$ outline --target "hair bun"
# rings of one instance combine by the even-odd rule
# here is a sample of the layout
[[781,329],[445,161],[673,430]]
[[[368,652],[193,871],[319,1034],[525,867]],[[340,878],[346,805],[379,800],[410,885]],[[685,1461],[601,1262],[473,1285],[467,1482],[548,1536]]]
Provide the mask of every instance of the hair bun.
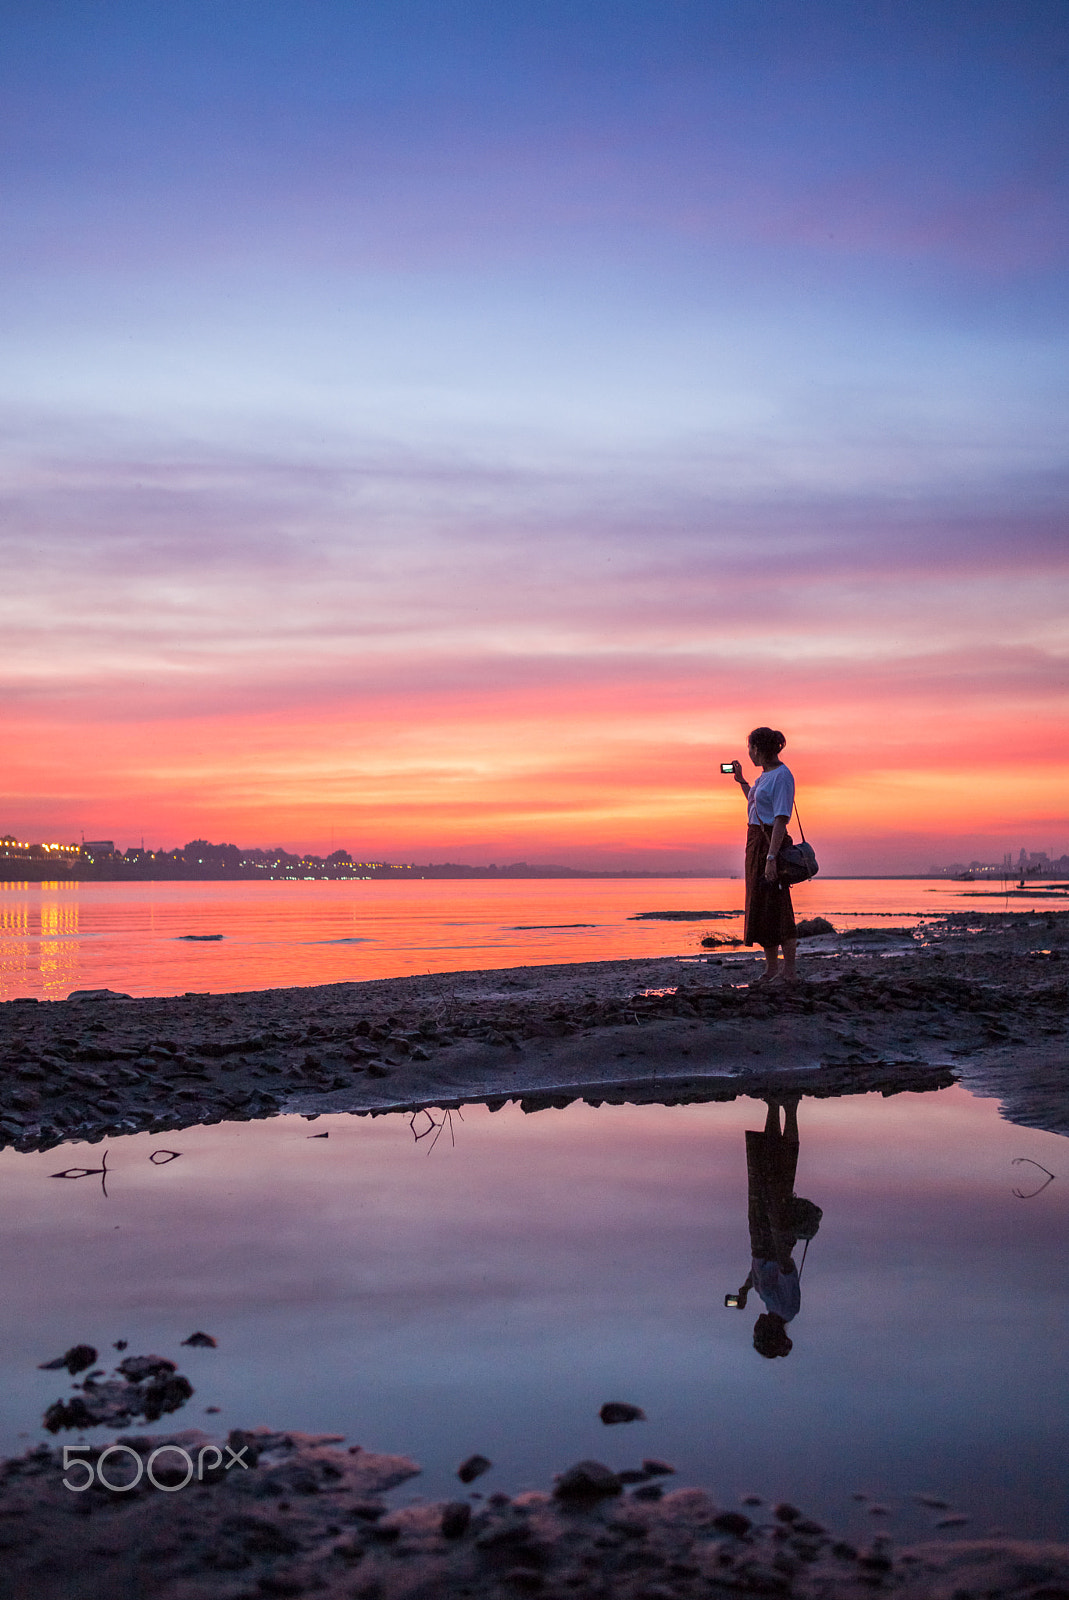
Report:
[[753,730],[749,736],[749,743],[766,755],[777,756],[785,746],[787,741],[783,733],[777,730],[762,726]]

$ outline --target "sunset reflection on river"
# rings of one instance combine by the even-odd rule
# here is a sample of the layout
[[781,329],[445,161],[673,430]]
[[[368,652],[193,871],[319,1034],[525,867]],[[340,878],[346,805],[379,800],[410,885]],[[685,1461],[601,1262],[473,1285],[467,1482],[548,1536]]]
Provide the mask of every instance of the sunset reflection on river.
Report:
[[[711,878],[376,882],[290,882],[0,883],[0,998],[64,999],[71,989],[106,987],[136,996],[199,992],[228,992],[352,981],[410,974],[699,953],[702,934],[740,936],[743,886],[738,880]],[[878,920],[880,927],[913,926],[919,918],[950,910],[999,911],[1004,901],[943,880],[818,880],[794,891],[798,914],[831,917],[841,930]],[[707,923],[633,920],[638,912],[669,909],[717,912]],[[1028,899],[1005,902],[1015,913],[1032,908]]]
[[[1069,1533],[1060,1422],[1069,1401],[1063,1334],[1069,1303],[1065,1140],[1000,1121],[995,1106],[955,1088],[935,1094],[801,1101],[797,1189],[824,1210],[808,1252],[789,1360],[763,1360],[753,1347],[754,1302],[744,1316],[723,1304],[750,1268],[745,1134],[766,1122],[761,1101],[671,1107],[573,1107],[536,1113],[466,1107],[431,1152],[402,1116],[278,1119],[108,1140],[108,1196],[97,1179],[52,1182],[60,1167],[99,1167],[103,1146],[69,1146],[41,1155],[0,1154],[3,1373],[0,1407],[4,1451],[25,1449],[60,1385],[37,1364],[81,1340],[97,1345],[110,1366],[114,1340],[178,1360],[197,1393],[175,1424],[213,1427],[203,1408],[218,1405],[220,1426],[261,1424],[345,1432],[352,1443],[410,1453],[426,1467],[418,1492],[447,1495],[455,1464],[476,1449],[496,1463],[487,1489],[543,1486],[572,1459],[591,1455],[619,1468],[659,1455],[678,1467],[677,1483],[704,1483],[727,1503],[747,1492],[792,1496],[839,1527],[869,1518],[865,1493],[888,1506],[891,1532],[921,1532],[933,1522],[911,1496],[941,1493],[976,1535],[1001,1522],[1038,1537]],[[606,1430],[596,1416],[606,1399],[641,1404],[649,1421]],[[1020,1200],[1022,1157],[1057,1175],[1033,1200]],[[217,1337],[217,1351],[179,1348],[195,1328]],[[148,1159],[163,1144],[181,1153],[161,1166]]]

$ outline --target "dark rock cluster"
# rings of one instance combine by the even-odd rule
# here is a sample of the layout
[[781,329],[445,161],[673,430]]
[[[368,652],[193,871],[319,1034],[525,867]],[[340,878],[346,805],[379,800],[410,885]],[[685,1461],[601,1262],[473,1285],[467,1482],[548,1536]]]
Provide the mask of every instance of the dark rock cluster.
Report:
[[[175,1363],[163,1357],[150,1355],[123,1358],[111,1379],[105,1379],[103,1372],[90,1372],[82,1382],[73,1386],[79,1392],[51,1404],[44,1413],[43,1426],[52,1433],[68,1430],[83,1430],[99,1426],[118,1427],[140,1418],[150,1423],[181,1408],[195,1392],[189,1380],[177,1371]],[[77,1346],[60,1360],[72,1373],[84,1370],[83,1353],[92,1349],[87,1346]],[[46,1368],[57,1366],[56,1361],[42,1364]],[[71,1357],[77,1357],[77,1364],[71,1365]]]
[[[141,1474],[135,1488],[115,1493],[95,1482],[81,1493],[64,1488],[62,1454],[43,1446],[0,1467],[0,1578],[10,1593],[40,1600],[112,1600],[113,1595],[152,1595],[153,1600],[259,1600],[263,1596],[316,1596],[326,1600],[506,1600],[530,1594],[553,1600],[667,1600],[764,1595],[789,1600],[860,1600],[883,1593],[905,1600],[971,1594],[994,1600],[1058,1600],[1069,1591],[1069,1547],[994,1539],[897,1548],[880,1535],[861,1549],[784,1502],[769,1512],[750,1496],[745,1511],[719,1506],[701,1488],[683,1488],[651,1499],[647,1483],[627,1493],[625,1477],[596,1461],[580,1462],[560,1474],[551,1492],[497,1493],[477,1507],[464,1500],[390,1508],[383,1495],[419,1471],[408,1459],[340,1449],[337,1435],[318,1438],[259,1430],[231,1432],[224,1448],[245,1463],[229,1471],[217,1467],[180,1488],[158,1474],[164,1493]],[[194,1431],[166,1436],[123,1436],[131,1467],[169,1442],[197,1461],[207,1436]],[[92,1469],[102,1453],[96,1447],[82,1457]]]

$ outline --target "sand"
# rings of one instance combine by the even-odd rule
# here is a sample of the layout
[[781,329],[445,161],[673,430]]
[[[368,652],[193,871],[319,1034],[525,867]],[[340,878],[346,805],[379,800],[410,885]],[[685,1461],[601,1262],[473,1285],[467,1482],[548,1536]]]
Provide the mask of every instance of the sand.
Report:
[[236,994],[129,1000],[99,992],[54,1003],[10,1002],[0,1007],[0,1144],[27,1150],[145,1130],[161,1132],[198,1124],[295,1112],[375,1113],[518,1099],[527,1109],[576,1099],[616,1101],[725,1099],[781,1091],[818,1095],[933,1088],[959,1080],[975,1093],[998,1096],[1005,1116],[1027,1125],[1069,1133],[1069,1084],[1065,1070],[1069,996],[1069,913],[949,916],[924,927],[921,942],[907,930],[879,929],[803,942],[797,986],[753,987],[760,963],[746,951],[718,954],[469,972]]

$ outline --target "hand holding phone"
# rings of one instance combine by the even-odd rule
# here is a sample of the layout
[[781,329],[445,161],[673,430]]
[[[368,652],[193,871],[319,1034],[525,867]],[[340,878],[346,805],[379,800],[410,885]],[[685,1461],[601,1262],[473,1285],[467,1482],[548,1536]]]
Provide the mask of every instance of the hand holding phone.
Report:
[[721,773],[727,775],[734,775],[735,771],[735,762],[729,762],[725,763],[723,761],[720,766]]

